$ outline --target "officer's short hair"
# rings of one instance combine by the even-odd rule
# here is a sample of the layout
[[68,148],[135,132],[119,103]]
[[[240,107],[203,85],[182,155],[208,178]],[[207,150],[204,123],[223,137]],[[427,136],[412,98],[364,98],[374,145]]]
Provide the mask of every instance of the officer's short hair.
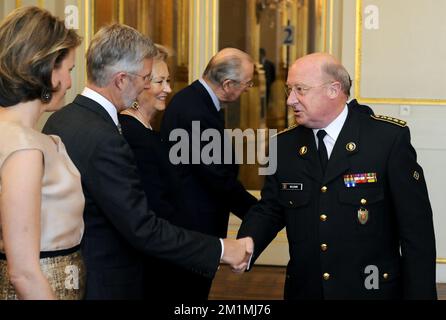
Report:
[[133,28],[122,24],[114,24],[101,28],[92,40],[86,55],[87,65],[87,74],[89,81],[99,87],[106,87],[111,80],[114,74],[118,72],[122,72],[137,73],[143,68],[144,60],[152,58],[157,54],[157,50],[152,40]]
[[348,98],[350,95],[350,91],[352,83],[351,79],[348,72],[347,71],[343,65],[335,63],[327,63],[322,66],[322,71],[328,76],[336,81],[340,82],[341,84],[342,90],[347,96]]

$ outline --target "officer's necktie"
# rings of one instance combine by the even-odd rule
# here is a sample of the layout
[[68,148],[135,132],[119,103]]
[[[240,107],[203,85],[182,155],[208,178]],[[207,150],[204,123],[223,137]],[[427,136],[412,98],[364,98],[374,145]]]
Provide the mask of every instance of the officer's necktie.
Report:
[[323,139],[327,134],[325,130],[320,130],[317,132],[318,142],[318,153],[321,165],[322,170],[325,175],[325,171],[328,161],[328,155],[326,147]]

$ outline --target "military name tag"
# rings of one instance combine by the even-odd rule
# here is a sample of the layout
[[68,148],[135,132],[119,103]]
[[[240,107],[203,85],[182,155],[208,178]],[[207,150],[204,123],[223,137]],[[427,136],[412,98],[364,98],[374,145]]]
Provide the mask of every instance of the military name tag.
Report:
[[358,184],[377,183],[377,174],[375,173],[362,173],[360,174],[352,174],[344,175],[344,183],[347,188],[357,187],[355,186]]
[[302,191],[303,189],[303,183],[282,183],[282,190],[293,191]]

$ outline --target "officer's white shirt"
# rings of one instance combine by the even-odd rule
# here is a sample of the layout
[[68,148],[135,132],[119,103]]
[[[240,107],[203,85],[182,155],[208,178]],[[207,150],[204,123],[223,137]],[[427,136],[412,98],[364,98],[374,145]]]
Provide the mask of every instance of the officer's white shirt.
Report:
[[330,123],[327,127],[318,129],[313,129],[315,139],[317,148],[319,147],[318,144],[317,132],[320,130],[324,130],[328,133],[324,138],[324,142],[327,150],[328,156],[328,160],[330,157],[337,139],[340,133],[347,118],[348,112],[348,108],[346,104],[344,109],[338,116],[335,120]]

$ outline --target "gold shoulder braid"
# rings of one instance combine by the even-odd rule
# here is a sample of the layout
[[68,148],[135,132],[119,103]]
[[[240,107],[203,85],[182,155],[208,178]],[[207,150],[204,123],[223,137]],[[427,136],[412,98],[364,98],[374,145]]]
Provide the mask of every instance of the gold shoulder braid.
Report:
[[275,137],[281,134],[289,131],[296,128],[297,126],[298,128],[298,124],[295,124],[283,130],[272,136],[273,137]]
[[371,118],[376,120],[381,121],[387,122],[392,124],[397,125],[401,127],[405,127],[407,123],[408,122],[399,119],[382,115],[371,115]]

